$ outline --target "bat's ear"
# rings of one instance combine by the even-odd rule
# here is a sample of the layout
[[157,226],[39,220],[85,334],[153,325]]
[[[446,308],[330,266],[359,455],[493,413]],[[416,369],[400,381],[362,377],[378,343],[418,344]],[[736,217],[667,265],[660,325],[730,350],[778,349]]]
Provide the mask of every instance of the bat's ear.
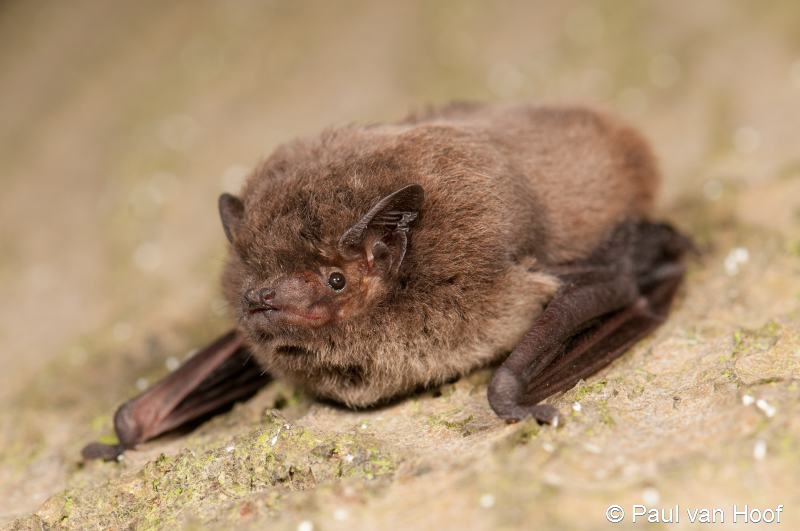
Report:
[[[366,257],[370,264],[377,262],[386,267],[386,271],[396,272],[405,255],[411,224],[417,219],[424,200],[424,191],[421,185],[411,184],[399,189],[381,199],[357,222],[342,235],[338,244],[340,253],[347,258]],[[367,238],[370,234],[376,235],[379,239]]]
[[244,215],[244,206],[241,200],[237,197],[227,193],[223,193],[219,198],[218,203],[219,210],[222,223],[225,234],[229,242],[233,243],[236,234],[242,223]]

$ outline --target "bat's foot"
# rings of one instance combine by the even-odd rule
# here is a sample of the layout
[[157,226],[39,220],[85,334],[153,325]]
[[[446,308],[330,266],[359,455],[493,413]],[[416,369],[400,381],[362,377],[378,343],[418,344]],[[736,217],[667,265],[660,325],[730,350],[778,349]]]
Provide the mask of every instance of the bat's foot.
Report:
[[507,367],[501,366],[493,375],[491,384],[488,390],[489,400],[495,411],[503,411],[501,417],[511,423],[531,417],[541,424],[546,424],[557,426],[559,421],[559,411],[555,407],[545,404],[524,405],[516,399],[525,392],[525,383]]
[[121,405],[114,416],[115,430],[120,443],[116,445],[93,443],[85,447],[82,452],[84,459],[116,460],[126,450],[169,431],[188,425],[200,419],[229,407],[235,402],[246,399],[253,395],[271,379],[251,356],[238,333],[231,331],[187,360],[184,364],[145,392]]
[[489,403],[501,418],[515,421],[531,415],[541,422],[557,423],[558,415],[554,408],[538,403],[547,397],[567,389],[605,367],[665,320],[675,293],[686,271],[680,260],[692,243],[667,225],[640,222],[624,224],[587,262],[561,266],[563,286],[548,305],[518,346],[494,374],[488,390]]

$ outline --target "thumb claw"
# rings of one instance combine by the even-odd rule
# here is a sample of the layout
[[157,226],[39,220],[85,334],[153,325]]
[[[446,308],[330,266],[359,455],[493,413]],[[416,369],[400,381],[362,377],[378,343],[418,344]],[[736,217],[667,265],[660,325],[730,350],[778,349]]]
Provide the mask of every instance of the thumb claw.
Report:
[[96,442],[94,442],[87,445],[82,449],[81,454],[84,461],[100,459],[104,461],[116,461],[122,456],[125,450],[124,446],[120,444],[114,445],[107,444]]

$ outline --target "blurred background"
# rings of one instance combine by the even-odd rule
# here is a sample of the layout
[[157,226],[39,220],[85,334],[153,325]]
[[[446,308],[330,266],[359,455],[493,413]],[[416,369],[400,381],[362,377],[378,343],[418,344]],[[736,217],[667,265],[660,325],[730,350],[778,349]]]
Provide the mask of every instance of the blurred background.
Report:
[[[10,409],[0,416],[0,451],[8,459],[0,478],[0,521],[33,511],[71,474],[57,448],[79,437],[73,427],[107,411],[132,392],[138,375],[161,365],[173,349],[180,354],[226,327],[217,278],[226,249],[215,206],[221,191],[237,191],[247,171],[281,142],[334,124],[393,120],[426,105],[455,99],[591,103],[621,114],[645,132],[660,158],[664,176],[661,212],[678,222],[684,205],[714,205],[734,189],[754,189],[740,215],[770,228],[795,223],[799,211],[787,205],[800,173],[800,4],[794,1],[584,2],[337,1],[57,2],[7,0],[0,5],[0,398]],[[795,182],[775,189],[769,182]]]

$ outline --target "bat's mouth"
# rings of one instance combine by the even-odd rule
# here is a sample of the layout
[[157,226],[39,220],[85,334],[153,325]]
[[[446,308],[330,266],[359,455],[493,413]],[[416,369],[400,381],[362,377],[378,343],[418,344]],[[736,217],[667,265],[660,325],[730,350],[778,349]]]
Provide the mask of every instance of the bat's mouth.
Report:
[[300,356],[309,356],[315,353],[311,350],[303,347],[292,345],[285,345],[276,348],[275,352],[280,355],[293,356],[293,357]]
[[255,315],[264,313],[277,311],[277,309],[271,306],[266,306],[262,307],[245,310],[248,315]]
[[245,312],[246,317],[254,322],[268,326],[283,325],[295,325],[306,328],[313,328],[321,326],[327,323],[330,319],[329,315],[314,308],[308,309],[285,306],[286,307],[266,306],[247,309]]

